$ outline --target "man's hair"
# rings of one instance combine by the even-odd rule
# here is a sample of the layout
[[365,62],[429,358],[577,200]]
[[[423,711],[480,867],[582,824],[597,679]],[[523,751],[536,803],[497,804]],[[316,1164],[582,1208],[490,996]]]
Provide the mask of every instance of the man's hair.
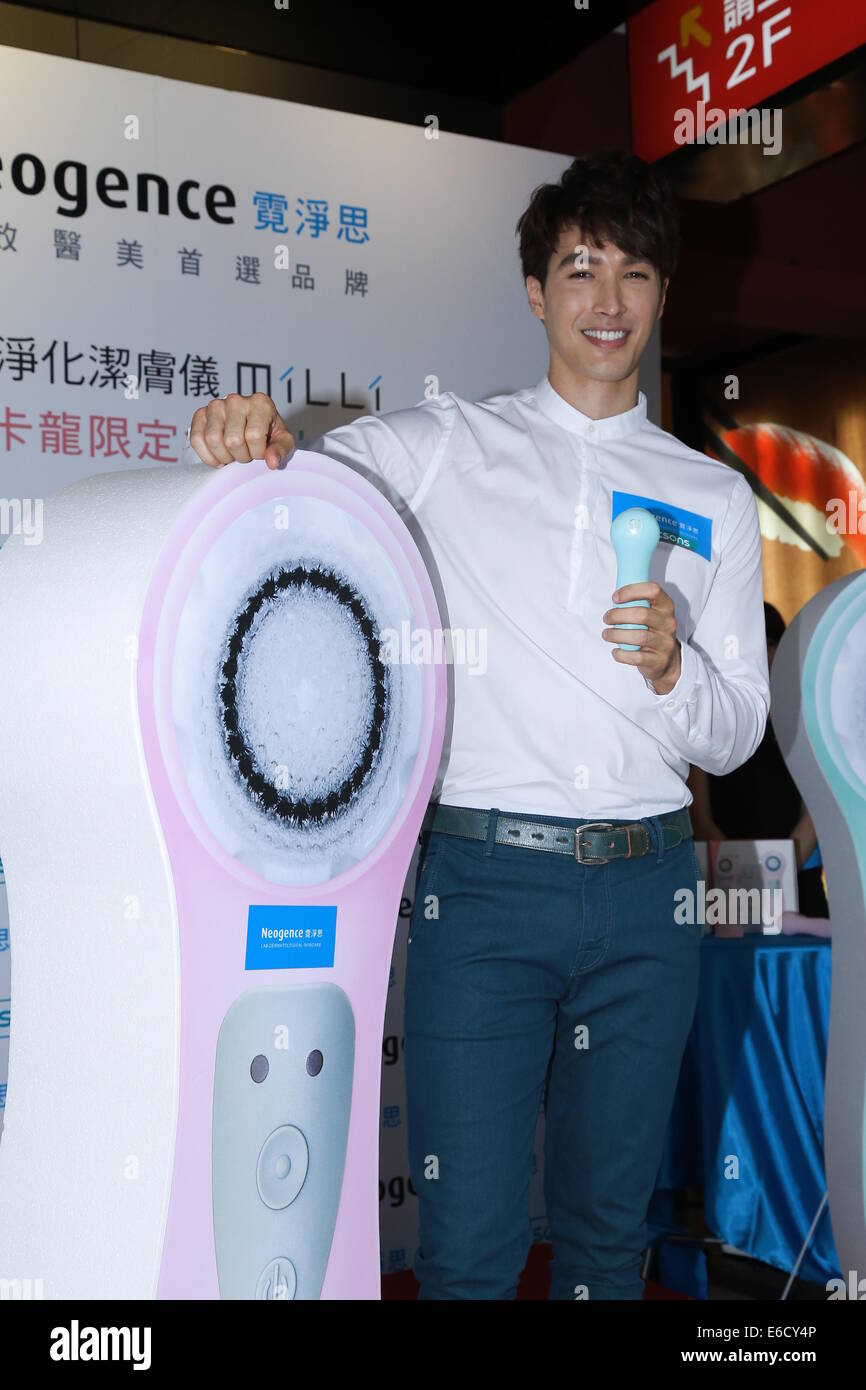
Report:
[[673,277],[680,246],[678,219],[672,192],[665,176],[635,155],[617,153],[575,158],[558,183],[538,185],[517,224],[523,277],[534,276],[545,286],[547,271],[561,232],[569,226],[579,227],[582,237],[600,246],[611,243],[628,255],[639,257],[655,266],[661,281]]

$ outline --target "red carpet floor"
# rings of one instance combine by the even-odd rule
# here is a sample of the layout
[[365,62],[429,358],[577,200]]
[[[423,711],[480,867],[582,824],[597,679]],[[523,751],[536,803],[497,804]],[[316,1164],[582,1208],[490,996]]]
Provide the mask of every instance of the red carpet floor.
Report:
[[[531,1247],[529,1256],[518,1286],[517,1300],[546,1300],[550,1283],[549,1261],[553,1251],[549,1244],[536,1244]],[[411,1270],[401,1273],[384,1276],[382,1280],[382,1300],[416,1300],[419,1286]],[[662,1286],[648,1281],[645,1286],[644,1300],[681,1300],[692,1301],[688,1296],[666,1289]]]

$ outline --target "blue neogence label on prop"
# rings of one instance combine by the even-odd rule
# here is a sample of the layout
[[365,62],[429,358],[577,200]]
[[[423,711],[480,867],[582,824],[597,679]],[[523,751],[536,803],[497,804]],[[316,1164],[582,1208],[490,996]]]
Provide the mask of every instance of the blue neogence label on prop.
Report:
[[248,917],[245,970],[333,967],[334,959],[337,906],[279,906],[249,905]]
[[666,502],[615,490],[612,493],[612,522],[622,510],[635,506],[645,508],[654,515],[659,525],[661,542],[694,551],[707,560],[711,561],[711,543],[712,519],[674,506]]

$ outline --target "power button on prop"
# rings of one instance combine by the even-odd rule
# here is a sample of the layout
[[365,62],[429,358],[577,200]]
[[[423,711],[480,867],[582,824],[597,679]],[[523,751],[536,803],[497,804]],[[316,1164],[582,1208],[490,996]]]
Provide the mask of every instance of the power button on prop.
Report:
[[276,1301],[294,1299],[297,1285],[296,1271],[291,1261],[284,1257],[278,1257],[270,1262],[260,1275],[256,1288],[256,1300]]
[[308,1171],[309,1157],[306,1140],[302,1132],[295,1126],[287,1125],[276,1129],[265,1142],[260,1152],[257,1167],[257,1188],[261,1199],[271,1210],[280,1210],[290,1205],[297,1197],[304,1183]]

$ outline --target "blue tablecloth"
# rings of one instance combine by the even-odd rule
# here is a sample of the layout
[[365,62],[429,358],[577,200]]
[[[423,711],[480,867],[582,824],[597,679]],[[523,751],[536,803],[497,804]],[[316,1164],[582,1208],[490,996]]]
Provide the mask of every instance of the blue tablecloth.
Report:
[[[831,942],[811,937],[748,935],[740,939],[703,938],[699,1000],[680,1075],[665,1150],[648,1219],[650,1241],[670,1229],[670,1189],[703,1185],[706,1222],[712,1231],[728,1243],[779,1269],[791,1271],[826,1188],[823,1155],[824,1086],[831,991]],[[841,1273],[826,1207],[799,1271],[801,1277],[822,1284]]]

